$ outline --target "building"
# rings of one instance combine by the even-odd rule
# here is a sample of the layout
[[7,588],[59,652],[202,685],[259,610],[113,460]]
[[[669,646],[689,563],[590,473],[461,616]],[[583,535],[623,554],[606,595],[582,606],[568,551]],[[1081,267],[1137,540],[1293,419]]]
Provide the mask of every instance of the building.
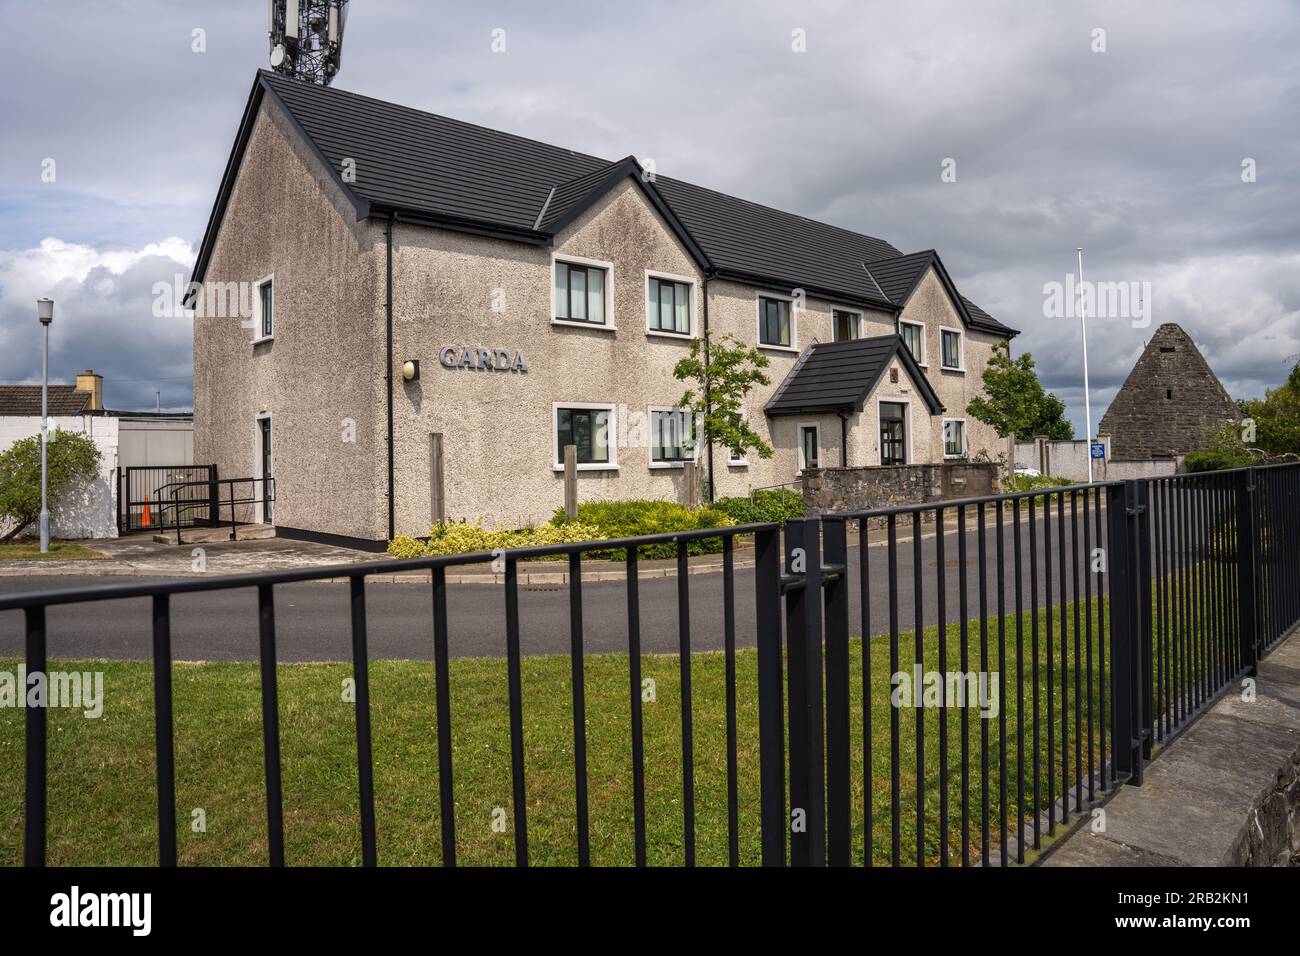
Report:
[[200,250],[188,301],[195,305],[195,455],[227,475],[275,476],[274,522],[282,535],[381,543],[394,533],[425,534],[437,514],[512,524],[546,520],[563,501],[562,445],[576,444],[581,498],[684,497],[682,423],[674,408],[686,389],[672,371],[704,329],[755,345],[770,359],[770,385],[745,396],[748,421],[775,448],[771,459],[738,459],[719,447],[696,452],[719,497],[793,481],[805,465],[925,463],[1005,450],[993,431],[964,415],[994,344],[1016,334],[961,295],[934,250],[905,254],[887,242],[651,173],[631,157],[613,162],[381,101],[261,72],[256,78]]
[[[99,473],[94,482],[67,495],[51,515],[51,532],[54,537],[71,539],[117,537],[120,477],[128,467],[146,468],[186,466],[193,462],[193,418],[189,413],[132,412],[103,408],[103,378],[89,369],[77,375],[74,384],[50,383],[46,392],[50,434],[57,430],[90,435],[101,455]],[[0,385],[0,451],[8,448],[18,440],[41,434],[42,388],[39,384]],[[158,485],[167,481],[160,473]]]
[[1099,424],[1098,435],[1109,436],[1111,456],[1117,460],[1172,459],[1207,447],[1221,426],[1239,421],[1241,414],[1191,338],[1178,324],[1165,323],[1156,330]]

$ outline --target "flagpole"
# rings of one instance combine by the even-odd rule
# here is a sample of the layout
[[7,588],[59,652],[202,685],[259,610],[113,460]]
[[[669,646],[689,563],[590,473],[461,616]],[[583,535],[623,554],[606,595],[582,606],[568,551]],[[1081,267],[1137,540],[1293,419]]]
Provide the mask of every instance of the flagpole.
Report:
[[1079,286],[1079,311],[1081,324],[1085,414],[1088,470],[1088,479],[1089,483],[1093,482],[1092,436],[1089,389],[1086,319],[1084,304],[1083,272],[1082,259],[1083,248],[1077,246]]

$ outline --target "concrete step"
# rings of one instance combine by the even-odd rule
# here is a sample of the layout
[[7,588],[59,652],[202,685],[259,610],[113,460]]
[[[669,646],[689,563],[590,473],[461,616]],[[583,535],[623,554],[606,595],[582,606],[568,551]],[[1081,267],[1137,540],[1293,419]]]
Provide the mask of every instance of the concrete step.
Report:
[[[182,529],[180,543],[184,544],[205,543],[216,543],[229,541],[231,529],[228,525],[219,527],[196,527]],[[236,540],[262,540],[276,537],[275,526],[267,524],[242,524],[236,526]],[[153,540],[160,543],[169,544],[177,544],[176,531],[172,531],[153,535]]]

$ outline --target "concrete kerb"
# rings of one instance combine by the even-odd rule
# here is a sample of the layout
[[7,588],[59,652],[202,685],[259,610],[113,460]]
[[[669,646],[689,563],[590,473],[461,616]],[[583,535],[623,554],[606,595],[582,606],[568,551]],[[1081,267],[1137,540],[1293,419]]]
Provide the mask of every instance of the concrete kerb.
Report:
[[[105,559],[50,562],[46,561],[11,562],[0,565],[0,576],[50,577],[65,576],[186,577],[212,573],[232,573],[282,570],[290,567],[339,566],[353,561],[373,561],[377,555],[330,548],[329,560],[313,557],[296,562],[274,551],[274,540],[251,542],[252,548],[242,549],[239,542],[221,543],[221,548],[209,548],[208,571],[194,571],[191,567],[191,545],[154,547],[142,559],[139,547],[102,544],[116,553]],[[569,582],[567,567],[556,562],[536,561],[519,565],[518,584],[525,587],[565,587]],[[447,578],[449,584],[504,584],[504,574],[493,572],[485,565],[449,569]],[[627,578],[623,562],[585,561],[582,580],[592,582],[622,581]],[[641,560],[637,577],[641,580],[676,578],[676,560]],[[369,574],[367,581],[384,584],[428,584],[430,572],[388,573]],[[690,557],[688,565],[690,575],[717,573],[723,568],[721,553]],[[734,568],[739,571],[753,569],[752,541],[737,540]],[[898,527],[897,542],[900,547],[913,541],[910,521]],[[886,547],[882,529],[870,528],[869,548]],[[943,530],[949,534],[956,532],[956,509],[948,509]],[[221,549],[241,557],[235,568],[220,560]],[[938,532],[933,523],[922,525],[921,540],[933,539]],[[850,522],[848,537],[849,546],[858,547],[857,523]],[[346,583],[351,579],[344,575],[320,579],[320,583]],[[968,508],[967,530],[975,528],[975,512]],[[990,511],[985,530],[991,534],[996,527]],[[258,561],[257,551],[267,550],[266,561]],[[1021,524],[1028,521],[1027,509],[1021,508]]]

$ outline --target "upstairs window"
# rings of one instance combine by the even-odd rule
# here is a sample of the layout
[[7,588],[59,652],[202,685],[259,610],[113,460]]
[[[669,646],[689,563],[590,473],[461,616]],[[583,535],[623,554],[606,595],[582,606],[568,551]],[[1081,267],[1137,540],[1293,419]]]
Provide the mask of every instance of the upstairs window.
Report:
[[580,264],[557,260],[555,264],[555,320],[602,325],[606,324],[606,302],[607,270],[599,266]]
[[260,319],[259,330],[260,328],[259,338],[272,338],[274,327],[273,292],[273,282],[270,278],[258,286],[258,297]]
[[685,282],[649,276],[647,293],[648,327],[650,331],[670,333],[688,336],[691,332],[691,303],[692,285]]
[[899,322],[899,334],[908,348],[916,362],[920,365],[925,365],[924,344],[924,326],[918,323],[906,322]]
[[862,315],[856,312],[836,309],[833,314],[833,335],[834,341],[849,341],[858,339],[862,337]]
[[960,331],[944,329],[941,333],[941,365],[943,369],[958,370],[963,369],[962,340]]
[[788,348],[792,347],[792,338],[790,302],[786,300],[764,297],[759,297],[759,343],[763,345]]

